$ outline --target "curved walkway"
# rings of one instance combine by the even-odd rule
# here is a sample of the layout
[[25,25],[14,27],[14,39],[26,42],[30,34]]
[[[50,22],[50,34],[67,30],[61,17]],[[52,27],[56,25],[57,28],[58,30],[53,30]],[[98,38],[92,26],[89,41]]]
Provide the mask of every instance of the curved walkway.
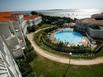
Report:
[[[33,33],[29,33],[31,34],[27,34],[27,37],[29,41],[30,41],[36,52],[38,54],[50,60],[62,63],[69,64],[69,60],[70,62],[70,64],[77,65],[91,65],[103,63],[103,57],[99,57],[94,59],[88,60],[81,59],[77,60],[78,59],[72,59],[61,56],[51,53],[45,50],[40,48],[35,42],[33,39]],[[39,32],[41,29],[40,29],[35,32],[35,33]],[[46,29],[45,27],[44,29]],[[43,29],[42,28],[42,30],[43,30]]]

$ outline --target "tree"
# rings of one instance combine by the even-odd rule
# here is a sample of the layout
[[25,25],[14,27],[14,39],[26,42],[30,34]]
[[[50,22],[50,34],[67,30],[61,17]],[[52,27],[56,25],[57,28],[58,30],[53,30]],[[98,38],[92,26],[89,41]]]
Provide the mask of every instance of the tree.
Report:
[[39,14],[35,11],[33,11],[32,10],[31,15],[37,15]]
[[28,26],[27,29],[29,33],[32,32],[36,31],[35,30],[35,26]]

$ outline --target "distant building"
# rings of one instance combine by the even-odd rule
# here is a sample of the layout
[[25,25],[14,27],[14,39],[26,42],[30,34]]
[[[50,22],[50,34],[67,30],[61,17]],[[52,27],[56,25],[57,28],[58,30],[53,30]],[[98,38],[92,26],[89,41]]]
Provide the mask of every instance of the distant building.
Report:
[[103,20],[103,13],[99,14],[95,14],[90,17],[93,18],[97,20]]
[[40,22],[41,24],[42,18],[41,16],[34,15],[30,16],[32,15],[24,15],[24,20],[26,20],[29,27],[30,26],[34,26],[35,24],[35,26],[39,24]]
[[103,39],[103,21],[102,17],[103,19],[103,14],[95,14],[94,16],[93,14],[91,18],[87,18],[81,19],[76,22],[76,25],[75,30],[80,31],[78,32],[86,33],[93,38],[102,39]]

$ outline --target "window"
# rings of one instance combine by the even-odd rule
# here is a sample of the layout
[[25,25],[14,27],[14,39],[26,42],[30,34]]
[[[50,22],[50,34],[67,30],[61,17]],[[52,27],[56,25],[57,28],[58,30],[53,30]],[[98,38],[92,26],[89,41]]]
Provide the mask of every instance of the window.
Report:
[[10,31],[13,36],[14,34],[14,32],[10,25],[9,26],[9,31]]

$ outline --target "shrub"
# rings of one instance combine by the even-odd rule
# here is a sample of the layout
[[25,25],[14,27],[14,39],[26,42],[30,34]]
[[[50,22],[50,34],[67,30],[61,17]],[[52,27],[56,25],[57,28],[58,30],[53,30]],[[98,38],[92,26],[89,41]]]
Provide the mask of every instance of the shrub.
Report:
[[30,65],[23,59],[19,59],[17,60],[16,60],[19,68],[21,72],[23,77],[25,77],[28,73],[32,72],[32,69]]
[[44,43],[46,45],[52,49],[56,50],[57,51],[69,53],[69,52],[76,53],[92,53],[91,50],[91,48],[82,46],[73,46],[69,47],[65,46],[62,42],[55,44],[51,42],[51,40],[47,37],[47,33],[52,31],[57,28],[50,28],[52,29],[47,29],[43,32],[42,33],[40,37],[39,35],[39,41]]
[[28,26],[27,29],[28,33],[36,31],[35,30],[35,26],[34,25],[32,26]]
[[23,77],[25,77],[32,72],[32,69],[30,65],[29,64],[34,58],[35,56],[36,58],[36,53],[34,51],[33,46],[32,48],[31,44],[27,38],[25,38],[26,42],[26,47],[24,51],[25,57],[26,58],[22,57],[21,57],[17,59],[16,60],[16,61],[21,72]]
[[31,73],[25,77],[36,77],[36,73],[34,72]]

